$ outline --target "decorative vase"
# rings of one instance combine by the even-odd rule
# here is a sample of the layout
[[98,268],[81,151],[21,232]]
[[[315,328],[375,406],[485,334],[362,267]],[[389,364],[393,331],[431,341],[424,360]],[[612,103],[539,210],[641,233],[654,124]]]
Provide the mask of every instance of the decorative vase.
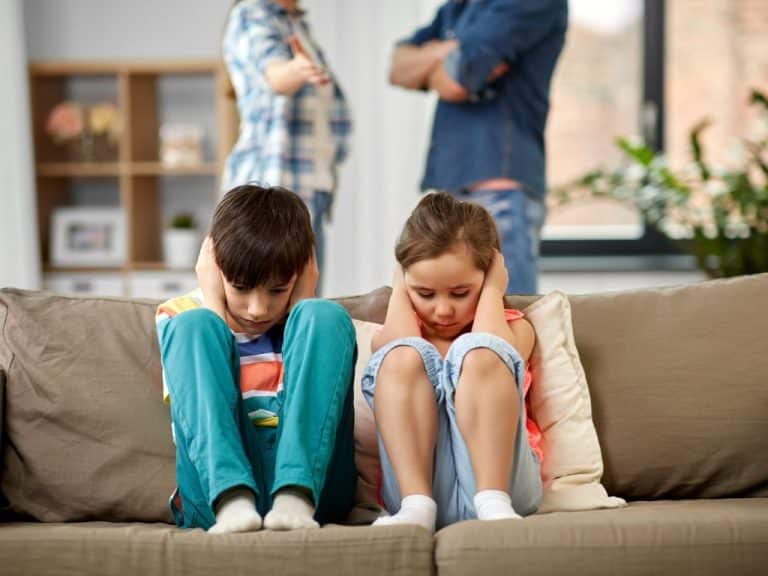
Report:
[[200,238],[197,229],[187,229],[169,228],[164,231],[163,238],[163,246],[164,262],[168,268],[181,268],[188,269],[194,267],[200,247]]

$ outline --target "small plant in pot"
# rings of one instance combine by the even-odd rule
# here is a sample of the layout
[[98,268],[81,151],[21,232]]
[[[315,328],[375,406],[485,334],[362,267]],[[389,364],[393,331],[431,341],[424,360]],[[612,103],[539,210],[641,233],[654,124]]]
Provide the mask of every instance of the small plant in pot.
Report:
[[169,268],[192,268],[195,264],[200,246],[200,237],[196,220],[193,214],[187,213],[179,213],[172,218],[163,234],[163,245],[164,261]]

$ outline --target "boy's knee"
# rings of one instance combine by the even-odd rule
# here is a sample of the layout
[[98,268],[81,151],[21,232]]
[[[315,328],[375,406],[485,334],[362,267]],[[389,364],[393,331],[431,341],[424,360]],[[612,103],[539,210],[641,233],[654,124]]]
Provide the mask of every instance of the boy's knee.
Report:
[[293,308],[290,314],[289,321],[293,323],[311,321],[319,325],[331,328],[340,332],[349,334],[354,338],[354,328],[349,314],[345,308],[336,302],[322,299],[305,299],[298,302]]
[[220,331],[229,336],[230,332],[225,322],[216,313],[209,309],[204,308],[189,310],[179,314],[172,319],[175,333],[181,332],[186,335],[205,334],[213,333]]

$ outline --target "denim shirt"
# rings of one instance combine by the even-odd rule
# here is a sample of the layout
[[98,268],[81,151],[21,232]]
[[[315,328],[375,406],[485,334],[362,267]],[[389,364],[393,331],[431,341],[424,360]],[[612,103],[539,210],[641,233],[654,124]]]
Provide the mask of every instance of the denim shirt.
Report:
[[[421,45],[431,40],[457,39],[460,47],[445,59],[444,65],[449,74],[469,92],[467,102],[453,103],[440,100],[436,108],[426,170],[421,185],[423,189],[459,190],[479,181],[506,177],[521,182],[529,194],[541,198],[546,191],[544,134],[548,112],[550,83],[557,59],[564,45],[568,19],[567,0],[449,0],[441,6],[432,22],[414,33],[404,44]],[[504,61],[510,70],[501,77],[489,83],[487,79],[495,67]]]

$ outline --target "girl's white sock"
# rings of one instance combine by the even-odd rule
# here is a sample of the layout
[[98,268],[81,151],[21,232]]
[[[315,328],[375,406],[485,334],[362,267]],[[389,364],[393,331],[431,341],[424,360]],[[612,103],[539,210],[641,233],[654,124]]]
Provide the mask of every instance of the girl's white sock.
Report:
[[477,492],[473,499],[477,515],[480,520],[519,519],[523,517],[516,513],[511,504],[511,500],[509,494],[503,491],[497,490],[485,490]]
[[290,530],[306,528],[318,528],[319,524],[314,519],[315,508],[307,492],[298,488],[286,487],[278,491],[275,495],[271,511],[265,516],[264,527],[271,530]]
[[255,531],[261,528],[262,520],[256,508],[254,494],[248,488],[236,488],[226,492],[221,498],[215,510],[216,523],[207,531],[212,534]]
[[378,526],[400,524],[413,524],[421,526],[431,532],[435,532],[436,511],[437,507],[436,503],[431,497],[424,495],[417,494],[408,496],[402,499],[400,509],[395,515],[382,517],[378,518],[372,525]]

